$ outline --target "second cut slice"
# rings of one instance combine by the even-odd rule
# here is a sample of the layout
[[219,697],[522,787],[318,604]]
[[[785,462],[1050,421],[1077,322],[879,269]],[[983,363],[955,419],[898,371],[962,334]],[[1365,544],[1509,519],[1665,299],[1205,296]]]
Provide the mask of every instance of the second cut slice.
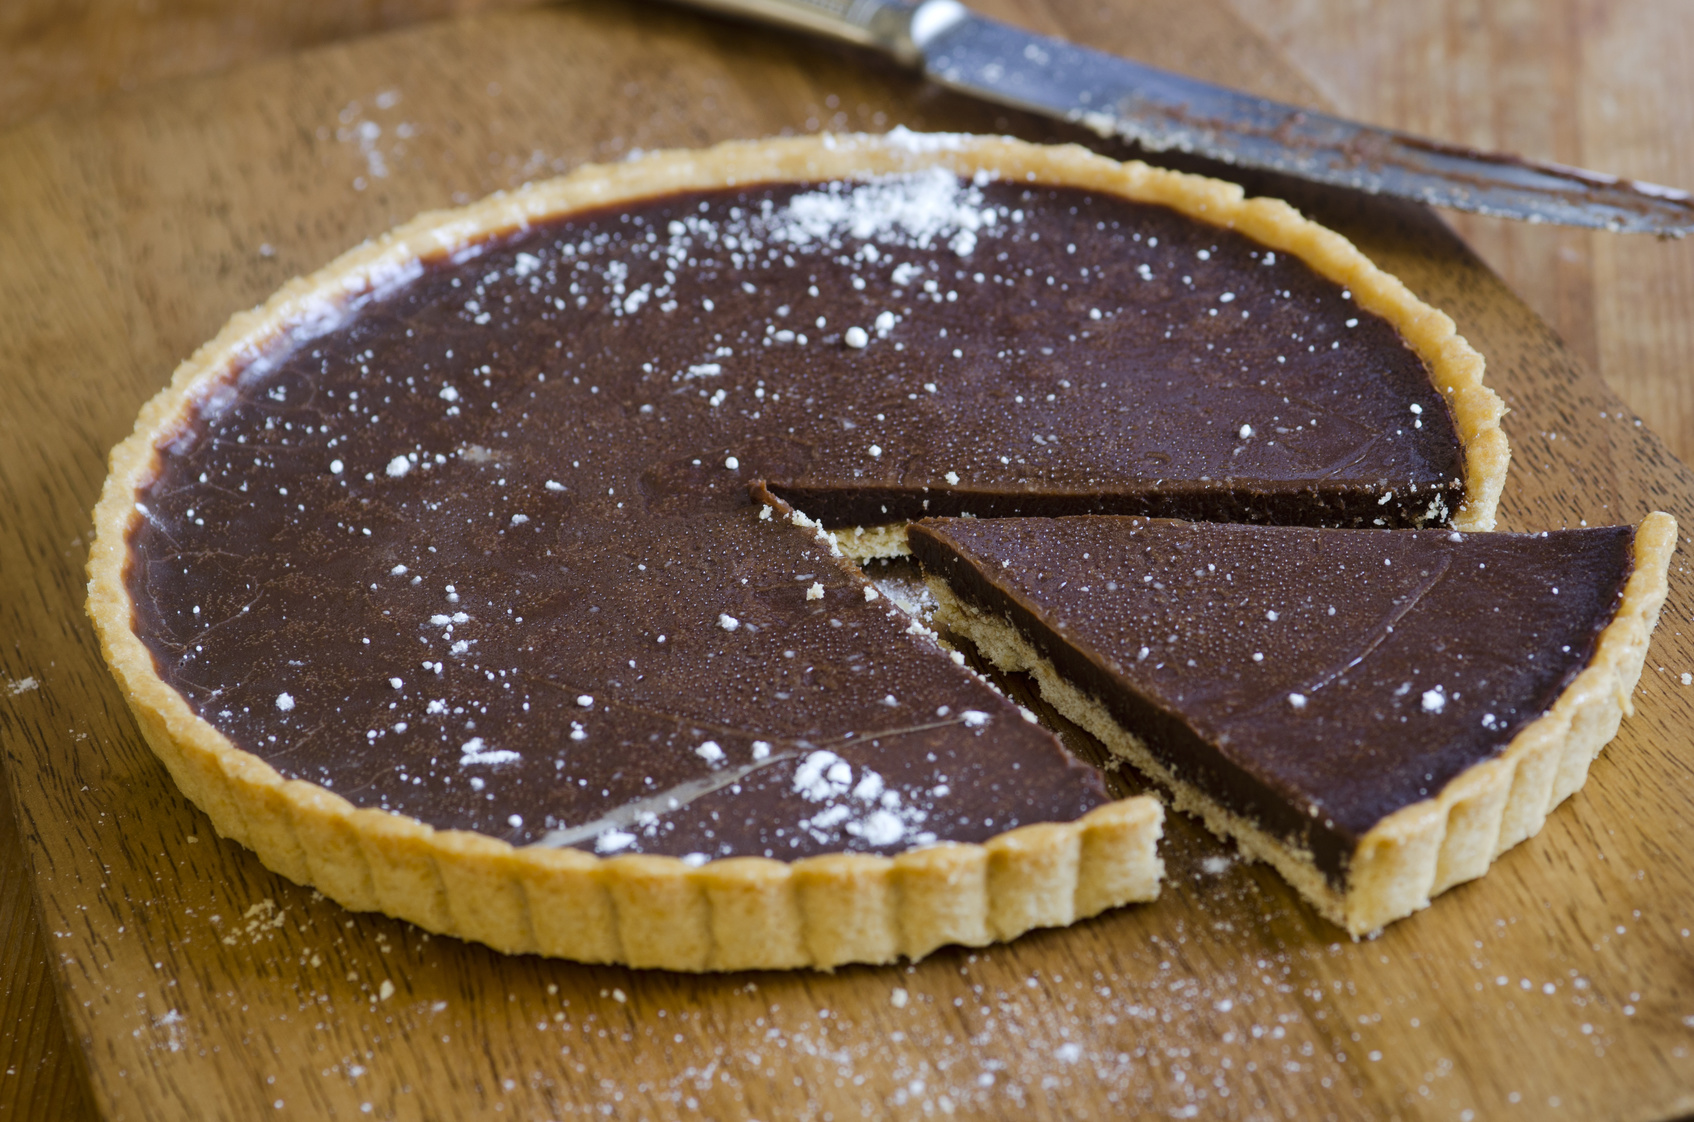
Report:
[[1427,905],[1432,895],[1484,873],[1497,855],[1538,831],[1548,812],[1576,789],[1625,714],[1664,595],[1676,524],[1655,513],[1638,525],[1525,534],[1305,529],[1111,517],[928,520],[910,527],[910,544],[941,604],[937,619],[1004,670],[1031,671],[1051,704],[1173,792],[1175,804],[1274,867],[1324,915],[1358,937]]

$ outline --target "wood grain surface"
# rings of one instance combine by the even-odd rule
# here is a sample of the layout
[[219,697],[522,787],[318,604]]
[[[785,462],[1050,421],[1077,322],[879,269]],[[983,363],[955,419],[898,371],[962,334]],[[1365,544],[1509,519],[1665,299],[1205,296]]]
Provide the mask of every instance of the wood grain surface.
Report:
[[[83,540],[106,454],[174,364],[234,311],[412,212],[638,148],[819,127],[946,126],[1055,137],[1049,126],[960,102],[857,56],[676,14],[586,3],[423,28],[133,95],[96,112],[49,113],[0,138],[0,411],[1,742],[68,1025],[97,1107],[111,1117],[307,1115],[434,1117],[476,1114],[789,1117],[971,1112],[1093,1117],[1135,1106],[1224,1117],[1663,1117],[1694,1108],[1690,781],[1690,592],[1681,559],[1634,718],[1595,768],[1589,786],[1491,874],[1372,943],[1354,945],[1315,917],[1266,869],[1242,866],[1192,824],[1172,822],[1167,895],[1157,904],[983,952],[946,951],[910,968],[700,979],[507,958],[377,917],[354,917],[269,874],[182,801],[138,738],[80,616]],[[1694,479],[1444,227],[1416,209],[1262,181],[1345,232],[1439,307],[1489,356],[1517,456],[1502,515],[1512,529],[1634,518],[1657,506],[1694,525]],[[1225,8],[1163,0],[1112,9],[1006,0],[997,15],[1288,99],[1321,97]],[[76,1105],[62,1059],[34,1078],[30,1099],[0,1097],[28,1118]],[[15,889],[0,899],[0,954],[17,941]],[[7,979],[0,1013],[45,1018]],[[3,1059],[51,1052],[26,1034]],[[1278,12],[1236,10],[1279,35]]]
[[[1694,125],[1694,12],[1684,0],[1446,0],[1405,4],[1384,0],[1223,0],[1229,7],[1279,48],[1328,100],[1355,117],[1482,148],[1501,149],[1684,188],[1694,188],[1694,147],[1681,140]],[[1694,317],[1694,239],[1658,241],[1453,214],[1449,220],[1465,240],[1556,332],[1586,368],[1599,374],[1686,461],[1694,458]]]
[[210,74],[253,61],[429,20],[533,5],[537,0],[341,0],[333,4],[303,4],[293,0],[9,0],[0,7],[0,129],[22,122],[47,109],[94,102],[103,96],[131,92],[163,80]]

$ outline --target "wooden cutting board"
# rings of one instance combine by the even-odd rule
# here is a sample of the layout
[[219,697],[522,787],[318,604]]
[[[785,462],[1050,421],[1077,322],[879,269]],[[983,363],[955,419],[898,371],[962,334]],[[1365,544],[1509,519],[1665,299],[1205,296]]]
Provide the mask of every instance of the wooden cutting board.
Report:
[[[628,151],[806,129],[935,128],[1006,131],[1038,140],[1088,138],[941,93],[868,57],[637,4],[579,3],[380,37],[142,96],[89,116],[48,115],[0,140],[0,635],[0,741],[67,1014],[98,1104],[110,1117],[865,1117],[956,1113],[1073,1118],[1147,1111],[1220,1117],[1659,1118],[1694,1110],[1694,822],[1690,807],[1694,591],[1680,555],[1633,716],[1578,794],[1489,874],[1371,942],[1355,944],[1315,916],[1279,881],[1178,816],[1163,847],[1170,875],[1161,901],[985,950],[947,949],[913,966],[698,978],[503,956],[377,916],[354,915],[268,872],[182,800],[142,742],[100,658],[81,607],[89,517],[109,450],[183,355],[289,278],[417,212]],[[1416,208],[1269,180],[1252,181],[1344,231],[1427,300],[1453,313],[1508,401],[1515,460],[1502,515],[1511,530],[1630,520],[1662,508],[1694,527],[1694,479],[1435,218]],[[1208,0],[1150,0],[1105,11],[1078,0],[1005,0],[983,8],[1031,27],[1288,99],[1315,98],[1273,55]]]

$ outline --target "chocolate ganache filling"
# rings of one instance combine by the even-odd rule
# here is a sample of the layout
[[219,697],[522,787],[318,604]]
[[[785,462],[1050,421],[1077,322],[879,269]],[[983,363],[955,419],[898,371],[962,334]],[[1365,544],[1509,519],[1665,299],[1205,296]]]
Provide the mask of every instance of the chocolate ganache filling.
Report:
[[842,849],[891,853],[936,840],[980,841],[1023,823],[1073,819],[1108,798],[1101,780],[887,604],[819,533],[749,500],[754,480],[828,526],[872,525],[935,514],[1038,515],[1109,512],[1331,525],[1440,524],[1461,498],[1461,451],[1443,398],[1395,330],[1299,261],[1165,209],[1077,189],[1028,186],[932,171],[850,183],[769,185],[678,194],[562,218],[480,243],[275,344],[205,396],[159,452],[128,544],[134,625],[164,680],[238,747],[363,805],[511,840],[619,852],[796,857]]

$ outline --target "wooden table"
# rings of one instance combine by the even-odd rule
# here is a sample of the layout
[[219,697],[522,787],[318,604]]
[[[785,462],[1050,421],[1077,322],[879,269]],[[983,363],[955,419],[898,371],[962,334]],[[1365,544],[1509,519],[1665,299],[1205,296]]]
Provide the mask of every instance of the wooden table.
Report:
[[[575,138],[568,127],[547,134],[558,144],[535,162],[529,153],[507,155],[496,130],[531,114],[546,92],[532,38],[627,25],[628,17],[609,5],[586,5],[518,16],[486,17],[457,29],[410,32],[410,37],[275,62],[248,73],[148,88],[145,79],[210,68],[271,52],[277,40],[256,35],[236,14],[203,26],[199,51],[169,4],[134,24],[138,32],[127,39],[96,23],[46,18],[47,31],[30,37],[0,19],[0,113],[15,105],[38,106],[70,89],[122,86],[122,78],[140,75],[135,96],[37,119],[34,125],[0,136],[0,153],[54,157],[57,167],[46,164],[0,172],[0,211],[23,199],[30,185],[75,182],[76,168],[62,162],[84,158],[90,172],[118,166],[155,175],[167,170],[136,157],[120,130],[150,127],[193,154],[182,127],[209,118],[221,98],[242,102],[252,113],[265,110],[257,85],[274,82],[291,96],[328,109],[345,108],[355,96],[369,96],[370,75],[403,73],[408,52],[447,59],[451,43],[470,42],[513,87],[507,97],[530,98],[528,110],[479,107],[465,114],[484,131],[471,137],[444,138],[429,152],[482,156],[485,163],[442,176],[436,168],[433,184],[390,185],[379,201],[373,193],[351,203],[352,216],[334,215],[318,227],[274,230],[275,257],[254,259],[232,242],[266,229],[279,213],[203,214],[177,238],[127,234],[170,258],[153,265],[168,273],[203,275],[208,260],[232,291],[225,297],[185,299],[126,274],[112,282],[135,286],[127,291],[113,290],[112,302],[137,301],[146,313],[131,324],[133,358],[113,366],[111,350],[79,333],[79,324],[48,326],[16,317],[0,329],[0,377],[8,388],[23,382],[19,342],[37,349],[33,358],[88,363],[102,379],[94,396],[69,385],[64,397],[76,413],[34,413],[54,418],[52,432],[17,433],[14,429],[0,448],[0,488],[15,504],[0,511],[7,534],[0,607],[6,632],[40,639],[40,601],[74,604],[83,526],[73,515],[96,481],[103,448],[127,425],[126,411],[161,381],[174,357],[186,352],[230,310],[255,300],[291,272],[310,268],[356,236],[380,229],[420,204],[446,201],[429,194],[444,182],[470,195],[541,173],[549,162],[615,154],[625,143],[668,143],[697,139],[689,134],[691,105],[678,103],[672,82],[655,83],[651,66],[629,51],[599,65],[623,66],[617,87],[625,106]],[[1672,63],[1694,35],[1669,2],[1612,5],[1604,9],[1574,1],[1522,10],[1496,5],[1480,14],[1460,4],[1347,4],[1322,0],[1292,9],[1261,0],[1230,0],[1229,3],[1143,3],[1101,12],[1078,3],[994,5],[995,12],[1040,30],[1061,33],[1285,97],[1321,101],[1325,95],[1349,113],[1482,145],[1509,145],[1541,155],[1675,183],[1694,183],[1694,155],[1663,140],[1688,126],[1693,100],[1689,76]],[[934,1017],[911,1027],[936,1062],[950,1061],[926,1075],[911,1050],[874,1043],[896,1029],[888,1009],[870,998],[909,986],[913,995],[948,993],[964,1011],[956,1015],[970,1021],[977,996],[970,986],[1000,987],[992,1002],[983,999],[974,1029],[991,1036],[997,1006],[1001,1031],[1026,1032],[1051,1046],[1067,1028],[1061,1007],[1067,1014],[1084,1004],[1084,1016],[1123,1016],[1123,1000],[1104,999],[1085,968],[1075,965],[1079,947],[1097,944],[1102,931],[1038,937],[999,952],[945,954],[918,967],[913,982],[896,972],[863,972],[834,991],[823,979],[738,980],[699,988],[623,972],[588,972],[518,960],[501,977],[530,987],[510,991],[525,1021],[546,1005],[546,987],[588,985],[578,1000],[595,1005],[589,1023],[574,1026],[589,1037],[577,1045],[592,1055],[594,1027],[618,1018],[634,1049],[660,1048],[661,1009],[678,1018],[673,1069],[653,1061],[645,1089],[636,1080],[605,1093],[627,1093],[663,1113],[685,1112],[689,1078],[704,1085],[693,1093],[720,1112],[775,1102],[792,1110],[820,1100],[743,1085],[731,1096],[697,1070],[678,1082],[703,1032],[742,1038],[753,1018],[765,1015],[787,1048],[835,1051],[836,1067],[870,1090],[824,1096],[824,1101],[879,1103],[885,1109],[934,1107],[943,1095],[957,1106],[989,1109],[1013,1101],[984,1094],[981,1075],[1037,1095],[1048,1078],[1071,1091],[1060,1102],[1098,1104],[1115,1077],[1125,1089],[1139,1086],[1121,1073],[1101,1076],[1096,1061],[1091,1089],[1078,1086],[1079,1073],[1049,1055],[1043,1065],[1011,1050],[994,1070],[972,1069],[971,1080],[957,1074],[970,1053]],[[1426,993],[1377,990],[1363,1016],[1387,1019],[1341,1033],[1322,1030],[1323,998],[1302,993],[1289,1004],[1295,978],[1308,990],[1327,981],[1369,991],[1371,982],[1325,968],[1321,959],[1340,954],[1364,964],[1360,949],[1313,942],[1312,921],[1277,895],[1280,887],[1260,869],[1233,873],[1230,888],[1272,901],[1258,906],[1280,947],[1270,958],[1235,960],[1228,978],[1212,972],[1220,989],[1210,992],[1172,990],[1162,1002],[1141,993],[1134,1014],[1174,1018],[1163,1038],[1170,1047],[1191,1054],[1131,1057],[1129,1064],[1142,1064],[1141,1090],[1164,1105],[1181,1104],[1181,1081],[1204,1071],[1217,1084],[1253,1093],[1232,1103],[1216,1095],[1201,1100],[1207,1112],[1311,1112],[1350,1106],[1373,1114],[1426,1113],[1440,1118],[1475,1108],[1488,1117],[1497,1108],[1530,1103],[1489,1082],[1514,1058],[1511,1048],[1466,1052],[1477,1043],[1456,1029],[1431,1051],[1417,1033],[1407,1008],[1424,1008],[1430,987],[1450,981],[1435,963],[1419,968],[1416,940],[1393,946],[1394,932],[1380,946],[1383,959],[1397,956],[1395,987],[1419,977]],[[1395,262],[1424,291],[1451,289],[1462,331],[1496,335],[1503,354],[1534,355],[1538,377],[1566,377],[1575,386],[1554,402],[1517,401],[1520,419],[1606,404],[1579,380],[1573,367],[1584,363],[1604,375],[1678,452],[1694,451],[1694,401],[1681,389],[1689,293],[1694,292],[1694,262],[1688,247],[1466,219],[1458,224],[1471,242],[1570,343],[1578,362],[1550,348],[1523,319],[1498,315],[1497,296],[1482,277],[1416,276],[1418,261]],[[94,1098],[115,1114],[133,1113],[146,1103],[219,1102],[231,1110],[257,1102],[245,1089],[231,1099],[181,1084],[194,1068],[168,1062],[186,1048],[208,1046],[187,1035],[192,1027],[139,997],[138,1009],[92,1013],[78,1006],[69,1022],[85,1043],[82,1049],[67,1049],[53,997],[56,985],[31,911],[13,826],[0,798],[0,1118],[87,1112],[90,1108],[77,1068],[87,1063],[96,1083]],[[1561,1109],[1572,1116],[1648,1117],[1694,1104],[1686,1095],[1694,1080],[1686,1055],[1694,1036],[1678,1044],[1676,1017],[1690,1015],[1686,943],[1677,970],[1675,924],[1665,936],[1672,974],[1643,975],[1640,992],[1620,982],[1630,971],[1664,963],[1635,944],[1623,950],[1626,932],[1590,931],[1619,977],[1592,978],[1600,1018],[1566,1024],[1576,979],[1548,975],[1507,978],[1508,987],[1553,985],[1560,1003],[1532,1013],[1527,1006],[1499,1023],[1511,1034],[1530,1037],[1537,1026],[1525,1021],[1545,1019],[1547,1033],[1572,1035],[1556,1049],[1526,1048],[1525,1085],[1531,1089],[1560,1085],[1557,1070],[1535,1070],[1574,1045],[1602,1040],[1635,1093],[1613,1100],[1600,1094],[1619,1085],[1615,1079],[1589,1080],[1589,1088],[1564,1089]],[[841,53],[794,48],[814,69],[798,73],[785,40],[755,36],[749,46],[722,25],[669,16],[652,16],[653,43],[674,67],[704,49],[747,59],[789,82],[786,105],[776,111],[730,98],[721,111],[726,129],[791,125],[875,126],[876,105],[929,117],[932,124],[1009,127],[881,72],[861,78]],[[242,914],[236,935],[237,951],[221,937],[215,948],[190,954],[240,957],[251,969],[278,959],[278,940],[291,952],[315,923],[318,938],[359,942],[358,950],[334,952],[360,966],[387,954],[407,978],[427,978],[432,971],[464,981],[486,966],[475,947],[440,951],[402,925],[360,919],[353,935],[330,932],[336,912],[310,901],[309,894],[274,885],[246,856],[208,836],[189,844],[206,848],[172,854],[171,862],[226,877],[232,867],[239,888],[253,888],[251,907],[266,898],[291,918],[273,929],[274,912]],[[109,687],[83,661],[57,681],[54,653],[86,658],[86,626],[72,612],[62,615],[63,638],[0,651],[0,743],[10,757],[46,736],[74,748],[79,737],[133,737]],[[1204,908],[1146,926],[1136,919],[1111,930],[1166,942],[1145,944],[1114,967],[1150,985],[1166,960],[1194,987],[1202,973],[1189,962],[1217,962],[1217,937],[1201,930],[1219,917]],[[1276,1076],[1240,1069],[1265,1059],[1250,1047],[1234,1057],[1241,1067],[1223,1068],[1216,1042],[1205,1035],[1233,1020],[1218,1004],[1257,1001],[1278,1012],[1259,1025],[1265,1033],[1285,1035],[1293,1051],[1276,1062],[1295,1066]],[[87,939],[65,929],[67,893],[54,878],[67,852],[37,840],[65,823],[43,821],[44,807],[85,805],[70,796],[20,789],[34,861],[56,929],[55,950],[63,940]],[[1584,831],[1591,831],[1603,857],[1612,845],[1608,814],[1628,818],[1631,805],[1608,805],[1606,791],[1590,791],[1568,806],[1543,837],[1509,862],[1565,861],[1570,855],[1557,847]],[[1686,742],[1686,704],[1653,668],[1643,691],[1641,727],[1625,733],[1666,749]],[[100,276],[87,263],[27,257],[39,231],[6,226],[0,213],[0,245],[38,269],[44,307],[76,306],[53,288],[69,276]],[[261,25],[300,44],[372,29],[391,13],[354,12],[337,25],[311,25],[282,6],[254,4]],[[501,1081],[465,1076],[473,1101],[489,1111],[510,1103],[515,1110],[528,1095],[567,1106],[590,1105],[592,1089],[575,1093],[540,1091],[530,1076],[543,1081],[558,1073],[525,1073],[506,1089]],[[222,169],[177,169],[181,182],[120,183],[111,186],[159,206],[160,220],[188,221],[165,204],[173,199],[207,199],[218,194],[204,189],[206,175],[217,176]],[[325,1033],[343,1043],[357,1039],[370,1048],[383,1035],[347,1011],[361,981],[339,988],[343,973],[319,986],[314,1000],[341,1003],[335,1014],[322,1014],[342,1021]],[[151,1083],[141,1073],[128,1073],[106,1033],[113,1016],[147,1036],[133,1055],[157,1055],[159,1069],[179,1073]],[[1173,891],[1218,849],[1191,829],[1173,829]],[[347,1055],[325,1058],[322,1068],[337,1068],[349,1092],[291,1092],[296,1109],[350,1107],[357,1082]],[[1688,887],[1686,848],[1644,860],[1641,877]],[[1630,791],[1630,783],[1673,783],[1676,772],[1655,773],[1650,766],[1639,775],[1633,765],[1619,763],[1609,791]],[[1503,961],[1528,953],[1508,933],[1488,932],[1477,958]],[[74,711],[70,733],[49,732],[38,708],[45,692],[57,691],[56,720],[69,700]],[[805,1027],[784,1019],[748,986],[779,990],[809,1018]],[[1514,432],[1521,466],[1526,454],[1550,463],[1571,451]],[[1545,525],[1575,507],[1557,502],[1520,505],[1511,515]],[[170,797],[142,758],[125,757],[123,778]],[[48,517],[65,540],[52,554],[38,534],[23,534],[24,519]],[[1006,976],[1026,977],[1052,1006],[1021,1002],[1022,993],[1005,990]],[[161,965],[156,986],[194,981],[191,962]],[[1476,905],[1478,915],[1526,917],[1528,901]],[[1415,215],[1395,215],[1403,236],[1439,239]],[[193,908],[220,894],[204,885],[174,895]],[[27,452],[76,442],[46,460],[52,470],[24,461]],[[1607,454],[1653,455],[1630,439],[1606,443]],[[97,234],[114,230],[109,215],[88,214],[82,227]],[[834,1037],[816,1016],[828,1007],[848,1027]],[[386,1105],[402,1113],[418,1111],[417,1100],[394,1095]],[[414,14],[499,5],[415,5]],[[171,822],[194,829],[194,812],[173,806]],[[1543,489],[1548,500],[1570,479],[1551,472]],[[101,159],[103,149],[123,149],[132,153],[127,163]],[[1591,439],[1576,457],[1590,465],[1601,449]],[[90,244],[78,248],[96,260],[116,247]],[[98,328],[97,300],[83,300],[92,318],[80,330]],[[484,992],[473,1011],[488,1017],[495,1005]],[[1644,1036],[1635,1027],[1649,1018],[1669,1019]],[[1346,203],[1317,199],[1345,222]],[[500,97],[489,88],[457,91],[464,97]],[[947,979],[977,977],[954,994]],[[1665,805],[1680,808],[1688,799],[1671,791]],[[1661,480],[1677,477],[1673,467],[1654,468]],[[583,980],[604,976],[606,994]],[[486,163],[488,150],[501,149],[501,163]],[[61,961],[61,980],[80,968]],[[48,684],[36,690],[20,688],[30,678]],[[1569,103],[1571,111],[1549,113],[1547,106]],[[1423,263],[1426,269],[1440,264],[1442,250]],[[993,1054],[1001,1046],[984,1040],[980,1050]],[[73,229],[76,215],[53,214]],[[1365,1049],[1364,1037],[1391,1046]],[[719,1021],[702,1027],[703,1009]],[[1608,859],[1627,860],[1632,855],[1614,850]],[[1433,1007],[1452,1012],[1457,1007],[1437,1000]],[[73,984],[66,994],[96,992]],[[820,1060],[809,1071],[812,1076],[829,1066]],[[109,964],[113,970],[125,956],[115,952]],[[94,75],[80,84],[63,76]],[[1601,783],[1610,759],[1595,770]],[[172,42],[175,51],[146,50]],[[1592,423],[1574,426],[1593,437]],[[418,1083],[438,1076],[415,1072]],[[566,1010],[548,1005],[548,1018]],[[1689,617],[1666,617],[1670,627]],[[1301,1045],[1312,1047],[1313,1055],[1300,1056]]]

